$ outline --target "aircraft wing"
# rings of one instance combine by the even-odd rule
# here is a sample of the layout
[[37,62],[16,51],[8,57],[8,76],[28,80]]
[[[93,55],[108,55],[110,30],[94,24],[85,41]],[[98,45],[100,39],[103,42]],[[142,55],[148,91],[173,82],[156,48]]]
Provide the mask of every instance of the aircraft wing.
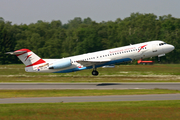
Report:
[[81,60],[77,61],[79,63],[84,66],[90,66],[103,64],[107,62],[111,61],[111,59],[106,59],[102,60],[93,60],[85,61]]

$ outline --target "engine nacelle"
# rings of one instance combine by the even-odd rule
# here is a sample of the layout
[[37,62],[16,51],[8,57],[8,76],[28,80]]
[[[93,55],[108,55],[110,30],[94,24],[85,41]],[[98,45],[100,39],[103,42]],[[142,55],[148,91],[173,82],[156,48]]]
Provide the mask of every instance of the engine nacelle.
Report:
[[60,69],[68,67],[72,65],[71,59],[63,59],[65,60],[61,60],[54,62],[51,66],[50,64],[49,69]]

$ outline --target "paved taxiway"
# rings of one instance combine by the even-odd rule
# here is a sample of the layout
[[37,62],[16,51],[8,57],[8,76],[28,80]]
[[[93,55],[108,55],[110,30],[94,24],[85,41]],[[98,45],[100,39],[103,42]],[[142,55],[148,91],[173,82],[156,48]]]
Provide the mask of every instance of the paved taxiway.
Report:
[[0,89],[21,89],[19,90],[28,89],[154,89],[156,88],[161,89],[165,89],[180,90],[180,83],[0,83]]
[[[0,83],[0,89],[9,90],[21,90],[30,89],[28,90],[35,89],[156,89],[154,88],[163,89],[167,89],[180,90],[180,83]],[[115,101],[134,101],[153,100],[180,100],[180,94],[159,94],[157,95],[121,95],[101,96],[86,96],[66,97],[55,97],[27,98],[6,98],[0,99],[0,104],[9,103],[47,103],[66,102],[96,102]]]

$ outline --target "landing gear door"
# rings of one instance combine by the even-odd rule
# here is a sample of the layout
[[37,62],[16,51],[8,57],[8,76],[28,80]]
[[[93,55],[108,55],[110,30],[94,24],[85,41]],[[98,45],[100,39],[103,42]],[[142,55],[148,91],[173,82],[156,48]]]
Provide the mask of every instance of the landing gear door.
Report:
[[157,52],[157,44],[152,44],[152,52]]

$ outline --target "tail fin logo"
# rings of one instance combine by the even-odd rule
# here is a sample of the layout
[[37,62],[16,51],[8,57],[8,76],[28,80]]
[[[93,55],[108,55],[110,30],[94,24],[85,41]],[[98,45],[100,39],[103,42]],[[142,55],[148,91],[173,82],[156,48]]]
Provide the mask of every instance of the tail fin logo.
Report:
[[33,54],[31,54],[27,56],[26,57],[25,62],[29,57]]

